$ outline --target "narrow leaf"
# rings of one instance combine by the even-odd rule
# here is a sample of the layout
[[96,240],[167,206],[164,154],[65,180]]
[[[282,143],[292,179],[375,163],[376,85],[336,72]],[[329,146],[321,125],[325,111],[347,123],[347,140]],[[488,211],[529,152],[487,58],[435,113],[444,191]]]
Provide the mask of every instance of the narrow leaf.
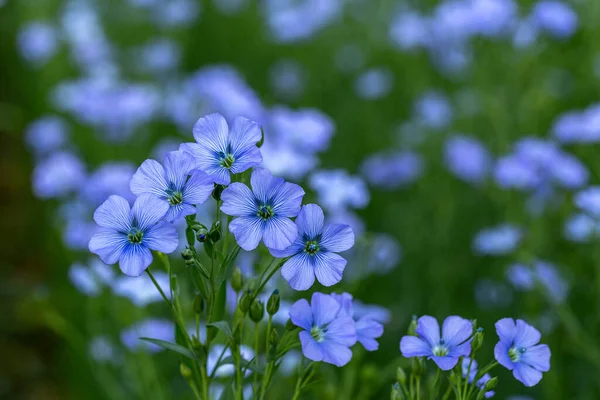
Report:
[[232,338],[232,333],[231,329],[229,325],[226,321],[219,321],[207,324],[208,326],[212,326],[216,328],[222,332],[227,338]]
[[139,339],[147,342],[152,343],[159,346],[163,348],[180,354],[193,360],[196,359],[194,355],[191,351],[184,347],[177,344],[157,339],[142,337]]

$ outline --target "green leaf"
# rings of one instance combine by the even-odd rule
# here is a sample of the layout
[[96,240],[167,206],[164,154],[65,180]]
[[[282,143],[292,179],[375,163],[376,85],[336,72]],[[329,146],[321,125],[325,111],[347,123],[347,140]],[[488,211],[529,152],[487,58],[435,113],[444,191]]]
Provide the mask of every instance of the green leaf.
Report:
[[184,347],[177,344],[157,339],[142,337],[140,339],[154,344],[159,346],[163,348],[180,354],[193,360],[196,359],[194,355],[191,351]]
[[186,229],[185,233],[187,241],[189,247],[193,249],[194,248],[195,238],[195,233],[192,228],[188,226]]
[[[248,361],[242,358],[241,362],[241,366],[243,370],[249,369],[254,372],[260,374],[264,374],[264,369],[259,367],[256,363],[254,357],[252,360]],[[220,366],[230,364],[235,365],[235,360],[232,356],[228,356],[228,357],[223,358],[216,368]]]
[[241,249],[237,243],[236,245],[227,256],[221,265],[218,273],[217,280],[218,285],[230,277],[231,277],[237,257]]
[[226,321],[218,321],[211,323],[207,324],[207,326],[212,326],[216,328],[222,332],[227,338],[232,338],[232,331],[229,325]]

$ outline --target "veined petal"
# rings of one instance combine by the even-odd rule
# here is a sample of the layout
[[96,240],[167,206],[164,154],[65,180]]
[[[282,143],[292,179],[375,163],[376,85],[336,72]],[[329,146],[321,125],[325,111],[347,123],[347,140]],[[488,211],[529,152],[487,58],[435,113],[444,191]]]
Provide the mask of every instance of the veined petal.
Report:
[[197,210],[194,206],[185,203],[181,203],[176,205],[170,205],[169,203],[169,208],[167,212],[164,217],[164,220],[167,222],[172,223],[181,218],[187,215],[196,214]]
[[126,199],[120,196],[112,195],[98,207],[94,213],[94,219],[97,224],[102,227],[111,229],[122,232],[126,232],[130,230],[132,219],[130,213],[130,206]]
[[172,224],[162,221],[157,224],[150,227],[144,234],[143,243],[149,248],[167,254],[171,253],[177,249],[179,242],[176,228]]
[[302,351],[305,357],[313,361],[322,361],[324,356],[324,350],[322,344],[317,342],[307,331],[301,331],[299,334],[300,342],[301,340]]
[[136,199],[132,208],[132,214],[137,224],[137,226],[140,230],[144,231],[155,224],[165,216],[169,208],[169,203],[151,194],[145,193],[142,194]]
[[457,346],[451,347],[450,347],[449,351],[448,356],[455,357],[466,357],[470,355],[471,351],[471,341],[467,341]]
[[318,252],[314,257],[314,271],[317,278],[320,283],[325,286],[331,286],[341,281],[343,272],[346,265],[346,260],[337,254],[329,252]]
[[132,177],[130,181],[130,189],[133,194],[140,195],[143,193],[150,193],[160,197],[165,197],[166,193],[165,191],[168,187],[168,183],[166,179],[164,167],[160,163],[152,159],[148,159],[143,162]]
[[324,219],[324,214],[321,208],[315,204],[308,204],[303,206],[295,221],[300,235],[306,235],[308,238],[313,239],[322,232]]
[[263,236],[263,221],[258,217],[252,216],[254,217],[240,217],[233,220],[229,225],[229,229],[235,237],[238,244],[241,248],[247,251],[255,250]]
[[496,322],[495,326],[498,335],[500,339],[500,341],[504,342],[509,345],[512,345],[516,334],[516,328],[515,321],[511,318],[505,318]]
[[315,273],[312,265],[305,254],[301,253],[290,258],[282,267],[281,273],[284,278],[294,290],[300,291],[309,289],[313,285],[315,278]]
[[447,356],[433,356],[431,358],[441,370],[446,371],[450,370],[455,367],[458,362],[458,358]]
[[304,247],[304,243],[298,238],[291,245],[286,248],[282,250],[268,249],[271,254],[272,255],[277,258],[283,258],[295,255],[303,252]]
[[129,276],[140,276],[144,271],[152,262],[152,254],[148,248],[140,244],[128,244],[128,245],[123,252],[119,262],[119,267],[123,273]]
[[254,146],[245,150],[234,155],[235,159],[233,164],[230,169],[231,173],[237,174],[243,172],[252,167],[257,166],[261,164],[263,159],[261,152],[259,148]]
[[323,361],[337,366],[341,367],[345,365],[351,360],[352,356],[352,351],[348,347],[343,345],[336,342],[331,342],[327,340],[321,343],[324,353]]
[[458,316],[449,316],[444,320],[442,328],[442,337],[445,343],[449,347],[454,347],[460,345],[468,339],[472,333],[473,328],[472,323],[468,320]]
[[128,243],[126,235],[112,230],[100,231],[91,237],[89,244],[89,250],[93,253],[98,255],[105,264],[115,264],[119,259]]
[[416,331],[417,335],[425,340],[429,344],[430,348],[432,348],[438,345],[440,341],[440,330],[439,325],[436,319],[430,316],[421,316],[418,320]]
[[259,125],[255,122],[243,117],[239,116],[234,118],[231,131],[229,135],[229,143],[233,153],[238,159],[237,155],[247,150],[252,147],[256,147],[256,143],[261,140],[262,134]]
[[496,360],[500,364],[509,370],[513,370],[514,364],[510,358],[508,353],[510,344],[500,341],[495,345],[494,352],[494,356]]
[[516,331],[514,339],[514,345],[519,347],[523,347],[527,348],[535,345],[539,343],[541,338],[541,334],[538,330],[521,319],[517,319],[516,324]]
[[214,188],[213,179],[205,173],[199,170],[195,170],[190,173],[190,179],[185,183],[183,193],[183,202],[196,205],[204,203],[211,194]]
[[221,197],[223,203],[220,209],[226,214],[232,216],[244,217],[251,216],[257,216],[258,210],[255,197],[251,190],[244,184],[236,182],[231,184],[222,192]]
[[351,316],[340,316],[335,318],[332,322],[328,324],[325,336],[326,341],[333,341],[348,347],[352,346],[356,343],[357,339],[355,322]]
[[428,343],[424,340],[416,336],[403,336],[400,342],[400,350],[403,356],[407,358],[418,357],[426,357],[433,356],[432,350]]
[[287,182],[286,181],[279,189],[272,198],[273,209],[276,215],[292,218],[297,216],[300,211],[303,197],[305,193],[303,189],[298,185]]
[[525,386],[530,387],[535,386],[542,378],[542,372],[539,371],[533,368],[528,365],[521,363],[517,363],[513,371],[513,376],[518,380],[522,382]]
[[368,351],[372,351],[377,350],[379,346],[377,341],[374,339],[381,337],[383,334],[384,329],[382,324],[371,319],[366,317],[363,317],[356,321],[356,329],[357,339],[363,346]]
[[195,139],[201,146],[205,147],[214,153],[225,152],[227,148],[229,129],[226,121],[224,117],[217,113],[214,113],[199,119],[195,124],[193,128],[193,134]]
[[169,152],[165,157],[164,162],[164,169],[167,182],[172,184],[178,190],[183,190],[184,184],[186,183],[187,177],[196,166],[196,159],[190,154],[181,150]]
[[211,176],[214,182],[220,184],[227,185],[231,182],[231,178],[229,170],[221,166],[218,156],[207,148],[195,143],[182,143],[179,149],[192,155],[195,159],[195,167],[200,170]]
[[263,240],[265,244],[269,249],[282,250],[290,246],[298,238],[298,229],[295,223],[288,218],[280,217],[276,215],[264,222]]
[[300,299],[294,303],[291,307],[289,312],[289,316],[293,323],[297,326],[309,331],[311,330],[313,323],[313,317],[312,310],[310,305],[306,299]]
[[317,292],[312,294],[311,301],[311,307],[315,325],[321,327],[331,322],[337,316],[340,306],[338,302],[331,296]]
[[328,251],[335,252],[340,252],[348,250],[354,245],[355,237],[351,227],[347,225],[336,224],[325,226],[320,243],[322,247]]
[[281,186],[284,185],[284,178],[275,177],[267,170],[263,168],[257,168],[252,172],[251,179],[251,184],[252,190],[256,198],[259,202],[266,203],[272,199],[280,190]]
[[528,365],[539,371],[546,372],[550,370],[550,362],[551,354],[550,350],[548,346],[544,344],[540,344],[529,348],[527,348],[526,352],[521,355],[520,362]]

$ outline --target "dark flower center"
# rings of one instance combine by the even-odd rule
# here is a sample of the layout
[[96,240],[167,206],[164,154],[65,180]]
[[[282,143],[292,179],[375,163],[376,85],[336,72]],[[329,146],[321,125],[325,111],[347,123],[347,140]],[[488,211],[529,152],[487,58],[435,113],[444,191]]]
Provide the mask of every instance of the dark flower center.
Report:
[[441,339],[438,345],[434,346],[432,350],[435,356],[444,356],[448,355],[449,351],[448,347],[445,344],[445,340]]
[[512,362],[518,362],[523,354],[527,351],[524,347],[516,347],[514,346],[509,349],[508,354]]
[[316,254],[319,250],[320,248],[318,242],[314,240],[310,241],[307,241],[305,244],[304,251],[309,254],[312,255]]
[[133,244],[137,244],[142,242],[143,236],[143,232],[136,228],[132,228],[127,235],[128,240]]
[[218,157],[219,155],[219,165],[224,168],[229,169],[234,165],[235,159],[233,155],[229,153],[219,152]]
[[264,204],[260,206],[259,206],[258,210],[257,215],[264,220],[267,220],[271,218],[274,214],[274,212],[271,206]]

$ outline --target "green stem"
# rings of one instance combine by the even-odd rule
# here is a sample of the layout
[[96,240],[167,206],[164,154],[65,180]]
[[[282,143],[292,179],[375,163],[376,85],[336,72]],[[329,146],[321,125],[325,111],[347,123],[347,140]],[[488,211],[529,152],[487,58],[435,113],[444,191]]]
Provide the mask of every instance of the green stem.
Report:
[[463,400],[467,400],[467,391],[469,382],[470,374],[472,366],[473,360],[473,354],[471,354],[471,355],[468,366],[467,373],[465,377],[465,382],[464,384],[462,394],[463,392],[463,397],[462,395]]
[[[256,360],[258,360],[259,354],[259,344],[260,346],[259,339],[259,324],[255,322],[254,336],[255,334],[255,356]],[[258,374],[254,372],[254,377],[253,382],[254,380],[253,386],[257,387],[258,383]],[[258,388],[256,388],[256,389],[258,393]]]
[[436,375],[432,388],[430,396],[430,400],[435,400],[439,391],[439,384],[441,376],[441,371],[438,367]]
[[420,376],[416,378],[416,399],[419,400],[420,400],[420,386],[421,378]]
[[263,280],[259,286],[256,291],[253,292],[252,300],[256,298],[259,295],[266,284],[270,279],[283,265],[288,259],[289,258],[285,258],[278,264],[267,274],[266,279]]
[[308,376],[304,377],[307,370],[313,366],[314,362],[310,362],[302,373],[300,374],[296,383],[295,390],[293,395],[292,400],[298,400],[300,396],[302,390],[303,384],[311,378],[313,373],[314,373],[314,367],[311,372]]
[[447,389],[443,396],[442,395],[442,400],[447,400],[449,398],[452,391],[452,385],[450,384]]
[[228,344],[225,344],[222,351],[219,356],[216,363],[215,362],[215,367],[212,372],[210,376],[211,381],[214,378],[217,368],[216,366],[218,366],[223,358],[225,353],[229,346]]
[[477,382],[481,377],[494,368],[498,365],[499,365],[497,361],[494,360],[489,363],[483,368],[479,371],[475,377],[474,382]]

